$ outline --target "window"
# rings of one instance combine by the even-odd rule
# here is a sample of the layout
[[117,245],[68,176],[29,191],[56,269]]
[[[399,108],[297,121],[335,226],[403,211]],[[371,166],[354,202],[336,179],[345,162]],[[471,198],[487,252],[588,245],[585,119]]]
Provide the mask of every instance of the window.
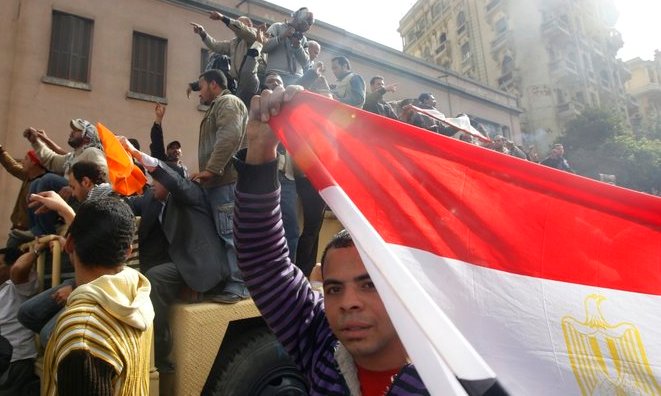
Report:
[[57,11],[53,11],[50,49],[47,76],[76,82],[89,83],[89,78],[90,52],[91,46],[93,21],[91,20]]
[[165,96],[165,72],[167,40],[134,31],[133,38],[133,46],[130,91],[134,93],[164,98]]
[[435,18],[441,15],[444,7],[443,2],[439,1],[438,1],[433,5],[432,12],[432,18]]
[[506,32],[508,29],[508,23],[507,19],[503,17],[498,20],[495,25],[495,30],[496,34],[500,34]]
[[447,37],[446,33],[441,33],[439,37],[439,44],[442,44],[446,42],[447,38]]
[[470,50],[470,46],[468,42],[466,42],[461,46],[462,60],[465,61],[470,58],[471,55]]
[[514,66],[513,59],[510,55],[505,55],[502,62],[501,69],[503,75],[504,75],[511,72],[512,71]]
[[457,16],[456,21],[457,27],[459,28],[464,25],[466,20],[464,11],[460,11]]
[[653,69],[651,68],[647,68],[647,69],[649,80],[652,83],[656,83],[656,76]]

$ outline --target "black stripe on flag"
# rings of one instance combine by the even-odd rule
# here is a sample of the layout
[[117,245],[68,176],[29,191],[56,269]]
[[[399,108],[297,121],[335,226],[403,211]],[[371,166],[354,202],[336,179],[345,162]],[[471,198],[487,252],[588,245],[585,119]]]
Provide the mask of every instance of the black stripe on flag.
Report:
[[501,385],[496,378],[492,378],[476,380],[465,380],[458,378],[457,379],[469,396],[509,396],[509,394]]

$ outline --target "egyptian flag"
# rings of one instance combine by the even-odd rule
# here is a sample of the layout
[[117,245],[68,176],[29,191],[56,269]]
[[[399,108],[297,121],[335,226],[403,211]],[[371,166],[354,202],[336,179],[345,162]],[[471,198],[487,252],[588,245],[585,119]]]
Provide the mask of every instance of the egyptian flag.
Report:
[[661,394],[661,199],[563,172],[433,133],[305,92],[298,95],[270,124],[282,142],[356,241],[357,247],[412,360],[432,394],[481,394],[497,383],[513,395]]
[[108,177],[114,191],[121,195],[129,196],[136,194],[141,194],[147,179],[143,172],[135,164],[130,156],[123,147],[113,132],[103,125],[99,121],[96,125],[99,136],[102,143],[108,167]]

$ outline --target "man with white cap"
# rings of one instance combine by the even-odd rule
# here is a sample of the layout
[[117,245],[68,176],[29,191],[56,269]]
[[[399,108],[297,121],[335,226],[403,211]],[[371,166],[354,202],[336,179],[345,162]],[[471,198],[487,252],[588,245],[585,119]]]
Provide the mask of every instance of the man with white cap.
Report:
[[91,123],[85,120],[77,118],[70,121],[71,132],[68,139],[68,143],[74,150],[66,154],[59,154],[51,149],[39,138],[35,128],[29,128],[24,131],[24,136],[28,139],[44,167],[51,172],[62,175],[68,174],[70,166],[74,163],[83,160],[92,162],[98,164],[103,171],[108,174],[106,159],[102,147],[96,127]]

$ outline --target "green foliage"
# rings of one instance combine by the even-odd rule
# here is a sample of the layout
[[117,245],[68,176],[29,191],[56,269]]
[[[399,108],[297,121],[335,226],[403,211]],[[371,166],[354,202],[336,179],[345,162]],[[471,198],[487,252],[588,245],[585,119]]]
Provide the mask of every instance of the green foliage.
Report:
[[571,120],[566,124],[565,135],[560,138],[560,142],[570,151],[582,148],[587,149],[598,146],[614,136],[623,134],[626,130],[624,121],[618,113],[597,109],[586,109],[582,114]]
[[658,193],[661,189],[661,122],[655,122],[644,126],[635,136],[627,132],[624,121],[613,113],[600,110],[586,110],[583,114],[568,122],[565,134],[559,140],[565,147],[567,157],[570,163],[578,173],[599,180],[599,173],[616,175],[618,185],[640,191],[651,193]]

